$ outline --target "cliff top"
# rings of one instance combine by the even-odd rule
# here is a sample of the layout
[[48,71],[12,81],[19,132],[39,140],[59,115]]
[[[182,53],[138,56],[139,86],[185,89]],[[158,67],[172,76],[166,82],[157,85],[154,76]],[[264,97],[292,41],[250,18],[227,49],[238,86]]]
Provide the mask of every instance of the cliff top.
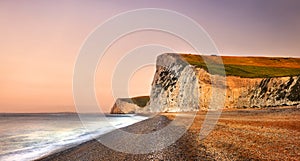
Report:
[[150,98],[149,96],[137,96],[139,97],[125,98],[119,98],[119,100],[130,103],[133,103],[140,107],[145,107],[148,102],[149,102]]
[[211,70],[210,73],[213,74],[221,74],[222,69],[222,65],[217,61],[221,57],[224,65],[225,71],[227,76],[236,76],[248,78],[260,78],[277,77],[292,76],[296,76],[300,75],[300,58],[295,58],[273,57],[249,57],[227,56],[204,56],[188,54],[179,54],[183,60],[192,65],[198,68],[202,68],[208,71],[205,61],[208,62]]

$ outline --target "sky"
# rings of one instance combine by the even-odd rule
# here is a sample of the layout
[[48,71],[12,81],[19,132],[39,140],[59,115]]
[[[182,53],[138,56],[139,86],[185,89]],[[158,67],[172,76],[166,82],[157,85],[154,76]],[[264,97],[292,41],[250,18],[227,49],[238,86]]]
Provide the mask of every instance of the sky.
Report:
[[[150,1],[144,0],[130,0],[126,1],[118,0],[103,1],[99,0],[46,0],[42,1],[38,0],[19,1],[15,0],[0,0],[0,6],[0,96],[0,112],[76,112],[73,99],[72,86],[73,71],[80,48],[90,33],[99,25],[116,14],[135,9],[144,8],[160,8],[172,10],[183,14],[193,19],[203,27],[214,41],[219,50],[221,55],[258,56],[278,56],[299,57],[300,47],[300,0],[229,0],[225,1],[213,0],[187,0],[154,0]],[[111,70],[117,62],[116,58],[120,58],[124,52],[134,48],[137,44],[141,45],[156,42],[158,38],[165,40],[173,39],[177,42],[174,37],[160,33],[149,33],[145,35],[154,35],[154,37],[142,35],[146,33],[139,33],[124,38],[111,47],[106,61],[95,74],[97,99],[101,100],[99,104],[104,111],[109,111],[114,102],[114,97],[111,90]],[[150,86],[154,72],[154,66],[147,66],[138,69],[130,80],[128,85],[130,96],[149,95],[150,91]],[[177,50],[185,52],[190,50],[183,45]]]

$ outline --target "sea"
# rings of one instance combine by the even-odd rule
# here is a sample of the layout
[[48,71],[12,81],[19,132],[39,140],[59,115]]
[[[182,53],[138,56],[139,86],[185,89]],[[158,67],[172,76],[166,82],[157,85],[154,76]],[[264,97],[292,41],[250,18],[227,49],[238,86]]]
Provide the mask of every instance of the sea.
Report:
[[117,128],[125,127],[140,121],[147,119],[147,117],[134,115],[111,115],[107,116],[90,114],[86,114],[80,118],[77,114],[71,113],[64,113],[62,114],[0,114],[0,161],[19,161],[34,160],[48,155],[77,145],[109,132]]

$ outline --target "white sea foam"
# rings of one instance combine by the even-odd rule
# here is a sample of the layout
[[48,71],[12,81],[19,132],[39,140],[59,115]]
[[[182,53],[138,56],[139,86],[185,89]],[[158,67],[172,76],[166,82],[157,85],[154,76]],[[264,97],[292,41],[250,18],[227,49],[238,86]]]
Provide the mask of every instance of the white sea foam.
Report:
[[66,115],[46,115],[41,114],[37,115],[8,115],[0,117],[0,161],[29,160],[33,160],[55,152],[61,150],[77,145],[83,142],[87,141],[118,128],[124,127],[146,119],[148,118],[142,116],[120,117],[112,117],[100,118],[96,116],[91,117],[84,123],[85,127],[82,124],[77,115],[70,114]]

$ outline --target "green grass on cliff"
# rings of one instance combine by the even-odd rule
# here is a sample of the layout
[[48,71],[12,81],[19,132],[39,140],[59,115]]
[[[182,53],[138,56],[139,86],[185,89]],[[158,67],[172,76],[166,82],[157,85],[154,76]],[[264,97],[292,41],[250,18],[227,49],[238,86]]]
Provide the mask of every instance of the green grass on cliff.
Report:
[[139,106],[140,107],[145,107],[149,101],[150,99],[150,97],[148,96],[138,96],[140,97],[126,98],[122,98],[121,100],[129,103],[133,103]]
[[182,59],[186,61],[190,64],[196,66],[196,67],[205,69],[208,72],[208,69],[204,59],[208,62],[210,71],[209,72],[212,74],[224,75],[224,68],[225,68],[225,72],[227,76],[236,76],[248,78],[259,78],[276,77],[291,76],[295,76],[300,75],[300,58],[282,58],[260,57],[243,57],[223,56],[221,57],[224,65],[224,67],[217,62],[220,57],[214,56],[205,56],[186,54],[181,54]]

